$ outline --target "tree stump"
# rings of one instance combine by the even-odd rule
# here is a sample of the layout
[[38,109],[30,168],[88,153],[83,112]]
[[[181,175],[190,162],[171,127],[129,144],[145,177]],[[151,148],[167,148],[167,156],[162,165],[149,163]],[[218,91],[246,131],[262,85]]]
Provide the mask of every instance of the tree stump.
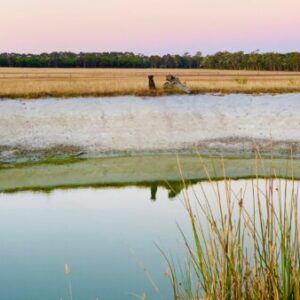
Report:
[[154,79],[154,75],[148,75],[149,85],[149,89],[151,90],[155,90],[156,88],[155,82]]

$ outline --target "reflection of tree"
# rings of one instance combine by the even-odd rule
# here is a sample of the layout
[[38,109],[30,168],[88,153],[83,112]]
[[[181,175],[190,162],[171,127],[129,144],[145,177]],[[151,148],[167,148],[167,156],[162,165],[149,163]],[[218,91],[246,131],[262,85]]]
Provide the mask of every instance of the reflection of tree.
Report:
[[183,190],[184,186],[182,182],[172,182],[168,184],[167,188],[169,191],[168,195],[170,199],[171,198],[174,198]]
[[165,182],[167,181],[161,182],[163,181],[158,181],[156,182],[146,182],[144,186],[150,187],[151,196],[151,200],[154,201],[158,200],[157,199],[157,193],[158,187],[163,187],[167,189],[169,198],[172,199],[179,195],[184,188],[192,184],[194,184],[198,181],[187,181],[184,183],[181,181]]
[[151,187],[151,200],[155,201],[156,199],[156,197],[158,185],[155,183],[156,184],[152,184]]

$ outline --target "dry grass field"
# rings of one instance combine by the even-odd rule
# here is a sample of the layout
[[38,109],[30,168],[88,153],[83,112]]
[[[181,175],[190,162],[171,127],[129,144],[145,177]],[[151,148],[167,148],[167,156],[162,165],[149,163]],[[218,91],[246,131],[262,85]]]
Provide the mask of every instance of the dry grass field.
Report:
[[[50,96],[55,97],[98,96],[129,95],[138,95],[142,96],[153,95],[161,95],[170,94],[170,91],[164,91],[163,86],[166,74],[172,74],[179,77],[182,82],[186,83],[191,90],[193,94],[200,93],[277,93],[300,92],[300,73],[291,72],[235,71],[211,70],[147,69],[41,69],[19,68],[0,68],[0,98],[37,98]],[[157,91],[153,93],[148,90],[148,82],[147,75],[154,74],[157,87]]]

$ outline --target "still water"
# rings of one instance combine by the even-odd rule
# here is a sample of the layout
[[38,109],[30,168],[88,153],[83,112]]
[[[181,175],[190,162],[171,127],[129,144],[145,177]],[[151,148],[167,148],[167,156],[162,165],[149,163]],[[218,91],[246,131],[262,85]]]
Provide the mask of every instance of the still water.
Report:
[[13,194],[0,194],[0,267],[1,271],[0,286],[1,299],[70,299],[63,265],[68,264],[71,270],[71,281],[74,299],[135,299],[134,293],[141,296],[144,292],[149,299],[171,299],[171,290],[165,274],[166,265],[154,243],[155,242],[174,255],[179,255],[183,249],[182,243],[177,240],[179,236],[176,222],[180,223],[184,228],[188,228],[186,215],[180,200],[169,200],[167,191],[161,188],[157,189],[156,202],[150,199],[151,195],[149,189],[131,187],[119,189],[95,189],[55,190],[50,193],[24,192]]
[[[144,294],[150,299],[172,299],[172,290],[166,274],[166,263],[155,244],[156,243],[177,263],[183,262],[186,253],[177,225],[191,238],[189,221],[185,210],[182,191],[175,198],[169,198],[171,192],[165,187],[152,188],[130,186],[119,188],[97,188],[57,189],[50,192],[32,192],[4,193],[0,194],[0,298],[4,300],[31,299],[75,299],[79,300],[94,299],[136,299]],[[237,195],[243,191],[246,206],[251,207],[252,187],[256,180],[233,180],[231,184],[232,195]],[[299,186],[299,182],[277,180],[274,184],[280,194]],[[215,200],[212,183],[202,182],[201,185],[209,199]],[[200,182],[187,188],[191,195],[195,191],[202,200]],[[225,201],[225,184],[221,181],[215,184],[219,186],[223,204]],[[64,272],[65,263],[69,266],[71,272],[67,277]],[[71,286],[73,298],[69,297],[69,282]],[[265,180],[259,180],[263,190]]]

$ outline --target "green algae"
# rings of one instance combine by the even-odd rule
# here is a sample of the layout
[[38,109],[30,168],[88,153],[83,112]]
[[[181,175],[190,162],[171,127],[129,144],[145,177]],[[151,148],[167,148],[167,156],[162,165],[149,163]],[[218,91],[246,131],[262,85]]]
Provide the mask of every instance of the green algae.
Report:
[[110,187],[118,188],[127,186],[148,187],[154,192],[156,187],[164,187],[170,191],[170,197],[174,196],[180,192],[182,179],[179,169],[179,165],[184,179],[188,184],[194,184],[200,181],[207,181],[209,176],[209,180],[221,180],[225,177],[235,180],[242,179],[275,177],[277,178],[300,179],[300,160],[296,160],[281,158],[264,158],[260,159],[250,158],[239,158],[201,157],[197,155],[183,155],[179,156],[173,155],[141,155],[133,156],[89,158],[75,157],[49,157],[41,161],[14,163],[2,163],[0,169],[0,192],[37,191],[50,191],[54,189],[89,187],[101,188]]

